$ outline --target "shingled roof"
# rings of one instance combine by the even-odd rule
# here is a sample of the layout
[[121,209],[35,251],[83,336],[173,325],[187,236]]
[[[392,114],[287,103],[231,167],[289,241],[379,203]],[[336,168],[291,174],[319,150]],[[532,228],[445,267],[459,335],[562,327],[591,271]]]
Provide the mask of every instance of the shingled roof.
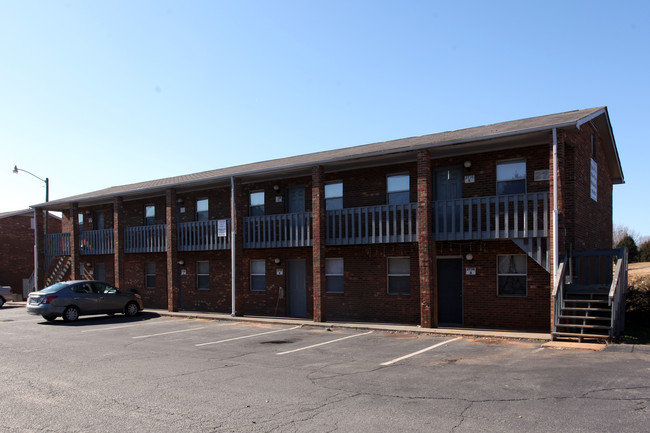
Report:
[[308,168],[313,166],[408,152],[428,148],[435,152],[435,149],[459,144],[477,142],[547,131],[557,128],[578,128],[586,122],[596,122],[605,142],[609,165],[612,170],[615,183],[623,183],[623,174],[606,107],[592,108],[517,120],[463,129],[338,149],[288,157],[160,179],[112,187],[79,195],[64,198],[32,206],[46,208],[53,210],[63,210],[71,203],[98,202],[120,196],[129,196],[160,193],[171,187],[188,187],[210,183],[226,182],[232,177],[251,176],[284,172],[289,169]]

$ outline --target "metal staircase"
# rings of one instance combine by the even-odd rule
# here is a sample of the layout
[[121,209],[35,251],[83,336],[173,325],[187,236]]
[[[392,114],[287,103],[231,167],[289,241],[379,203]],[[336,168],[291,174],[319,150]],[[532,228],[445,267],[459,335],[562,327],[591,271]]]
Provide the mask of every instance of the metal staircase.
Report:
[[71,260],[70,256],[59,256],[57,260],[50,266],[48,274],[46,275],[45,284],[46,287],[56,283],[64,280],[70,269],[71,265]]
[[625,297],[627,290],[627,251],[624,247],[619,250],[605,250],[576,252],[567,260],[561,264],[558,270],[559,277],[553,292],[555,306],[552,339],[569,339],[581,342],[585,340],[598,341],[610,341],[622,331],[624,323]]

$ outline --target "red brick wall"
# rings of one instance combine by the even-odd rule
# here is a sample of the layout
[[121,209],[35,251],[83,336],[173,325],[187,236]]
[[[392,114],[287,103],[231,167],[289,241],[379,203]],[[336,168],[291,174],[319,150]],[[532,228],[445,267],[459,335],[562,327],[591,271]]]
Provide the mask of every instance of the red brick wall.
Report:
[[[328,319],[335,320],[339,319],[365,321],[409,323],[418,324],[420,320],[420,308],[418,248],[416,243],[407,243],[403,244],[392,244],[342,247],[326,247],[326,258],[344,258],[344,293],[327,293],[325,302]],[[398,295],[388,294],[387,285],[387,257],[409,257],[411,269],[410,279],[411,291],[409,295]]]
[[[566,157],[566,182],[563,191],[565,195],[564,205],[565,229],[567,234],[566,241],[574,250],[601,249],[607,249],[612,248],[612,177],[606,162],[602,139],[589,123],[582,125],[580,130],[565,132],[563,134]],[[593,158],[598,165],[598,188],[597,201],[592,200],[590,195],[591,151],[591,137],[593,133],[596,145],[596,151]]]
[[[152,308],[167,309],[166,253],[156,253],[154,254],[124,254],[125,266],[125,273],[124,277],[125,281],[121,290],[136,290],[142,297],[145,308]],[[156,289],[147,289],[145,282],[145,264],[148,262],[156,262]]]
[[[464,325],[472,327],[549,331],[550,313],[551,275],[528,256],[527,258],[527,295],[523,297],[498,297],[497,282],[497,254],[525,254],[522,250],[510,240],[498,241],[450,242],[437,242],[437,257],[454,256],[463,256],[463,311]],[[476,275],[465,275],[465,267],[476,267]],[[470,251],[474,259],[469,263],[464,257]]]
[[[22,280],[30,277],[34,269],[34,230],[32,226],[33,213],[10,216],[0,219],[0,249],[1,253],[0,264],[0,285],[11,286],[15,293],[22,293]],[[61,220],[53,216],[49,216],[48,225],[48,232],[53,233],[61,233]]]

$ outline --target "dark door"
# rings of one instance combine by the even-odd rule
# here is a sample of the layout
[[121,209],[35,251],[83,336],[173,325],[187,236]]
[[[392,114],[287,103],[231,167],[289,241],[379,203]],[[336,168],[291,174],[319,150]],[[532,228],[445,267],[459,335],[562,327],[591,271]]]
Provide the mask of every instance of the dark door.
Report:
[[462,259],[458,258],[452,259],[437,259],[437,266],[438,305],[438,315],[439,323],[444,324],[463,324],[462,299]]
[[462,199],[462,173],[460,168],[445,168],[436,171],[436,201],[444,201],[437,204],[435,209],[436,213],[436,233],[455,234],[462,230],[460,215],[461,207],[460,203],[448,200]]
[[287,187],[286,191],[287,201],[287,213],[300,213],[305,211],[305,186],[294,186],[292,187]]
[[288,307],[288,312],[290,316],[301,317],[306,317],[307,313],[306,286],[306,261],[303,259],[292,259],[287,261],[287,285]]

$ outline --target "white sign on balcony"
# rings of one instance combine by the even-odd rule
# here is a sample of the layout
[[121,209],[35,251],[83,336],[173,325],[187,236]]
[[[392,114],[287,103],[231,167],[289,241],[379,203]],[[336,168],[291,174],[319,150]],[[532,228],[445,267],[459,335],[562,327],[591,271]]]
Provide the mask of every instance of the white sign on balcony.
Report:
[[217,223],[218,233],[218,237],[227,237],[227,220],[223,219],[224,220],[218,220]]

